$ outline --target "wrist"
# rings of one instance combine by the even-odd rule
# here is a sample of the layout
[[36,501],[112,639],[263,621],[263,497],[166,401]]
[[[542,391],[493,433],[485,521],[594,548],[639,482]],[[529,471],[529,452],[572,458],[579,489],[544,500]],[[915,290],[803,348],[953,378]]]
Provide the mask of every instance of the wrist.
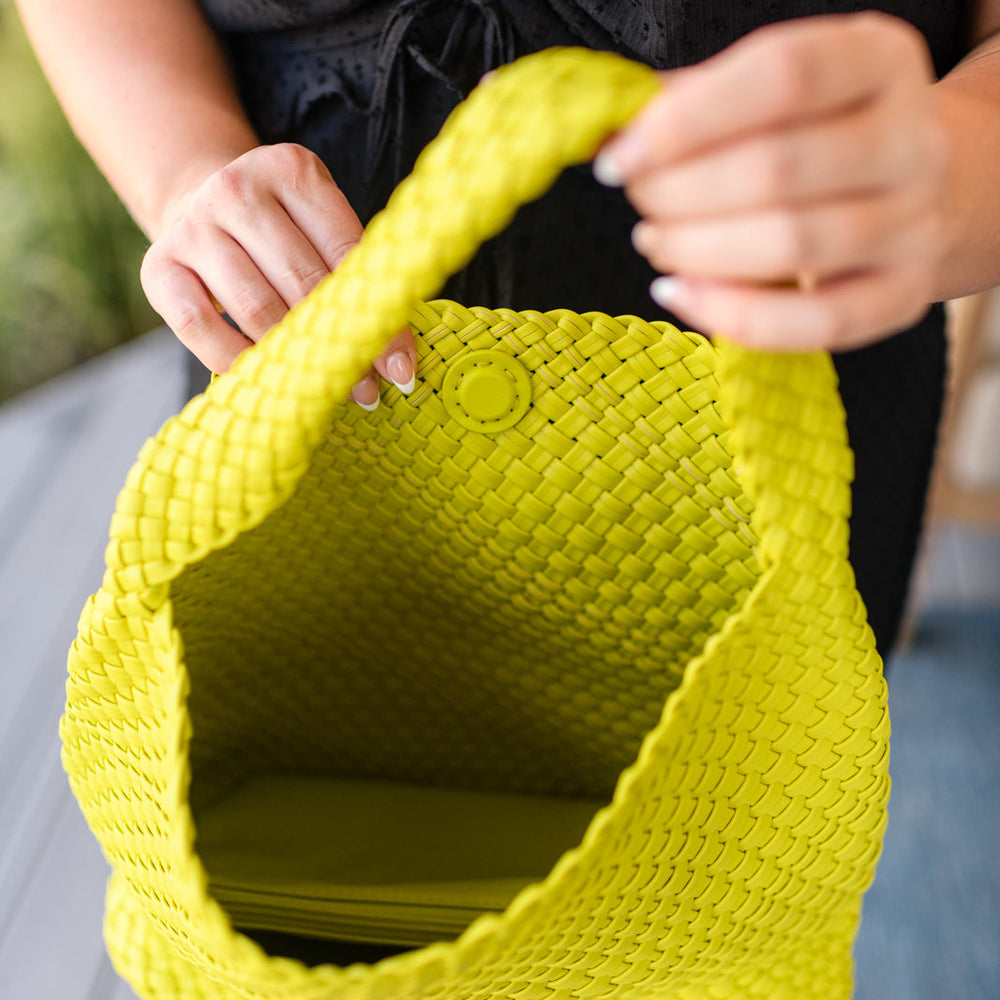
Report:
[[190,143],[185,147],[172,149],[170,158],[163,161],[160,169],[152,172],[134,192],[134,200],[130,200],[129,207],[137,222],[151,240],[155,240],[183,211],[186,203],[208,178],[260,144],[255,134],[247,127],[235,130],[224,138],[214,137],[211,142]]
[[1000,151],[1000,101],[963,86],[955,79],[946,78],[933,87],[941,119],[948,134],[949,154],[944,182],[942,242],[934,299],[938,301],[962,297],[1000,284],[1000,203],[995,194],[994,166]]

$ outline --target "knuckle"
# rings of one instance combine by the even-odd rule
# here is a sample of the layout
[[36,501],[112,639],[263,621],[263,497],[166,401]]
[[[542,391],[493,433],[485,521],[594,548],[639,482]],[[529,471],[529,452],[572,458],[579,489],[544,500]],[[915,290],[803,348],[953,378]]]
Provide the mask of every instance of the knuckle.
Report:
[[808,100],[814,87],[814,69],[810,61],[799,48],[785,45],[776,51],[769,69],[771,76],[772,99],[776,112],[781,115],[791,115]]
[[889,36],[899,28],[903,22],[898,18],[879,10],[867,9],[859,12],[850,20],[856,30],[875,34],[883,38]]
[[786,142],[760,143],[747,167],[754,185],[762,197],[773,199],[781,197],[795,180],[796,166],[794,153]]
[[883,14],[880,19],[884,29],[886,42],[894,54],[901,58],[920,63],[924,62],[925,43],[922,35],[916,27],[901,18]]
[[272,168],[278,172],[284,185],[293,189],[300,189],[309,185],[315,181],[318,175],[318,160],[315,155],[301,145],[293,143],[280,143],[269,148]]
[[801,268],[809,267],[815,264],[815,240],[813,234],[800,213],[789,210],[776,215],[772,237],[772,256],[781,276]]
[[188,301],[179,301],[175,305],[169,317],[164,317],[171,329],[180,341],[197,354],[208,334],[208,324],[202,310],[197,307],[195,303]]
[[332,236],[320,249],[322,259],[329,263],[331,270],[335,269],[347,255],[360,241],[360,233],[352,234],[346,238],[342,235]]
[[285,275],[285,284],[295,289],[299,298],[303,298],[311,292],[328,273],[325,269],[308,265],[292,266]]
[[233,293],[231,299],[233,312],[243,326],[252,331],[265,331],[278,322],[284,311],[277,306],[275,302],[255,287],[246,286]]
[[254,201],[252,176],[241,159],[220,168],[205,183],[204,192],[210,202],[233,202],[242,206],[248,206]]
[[869,10],[858,15],[858,23],[876,36],[887,65],[918,71],[924,77],[933,78],[933,71],[926,41],[919,29],[909,22],[900,17],[880,11]]

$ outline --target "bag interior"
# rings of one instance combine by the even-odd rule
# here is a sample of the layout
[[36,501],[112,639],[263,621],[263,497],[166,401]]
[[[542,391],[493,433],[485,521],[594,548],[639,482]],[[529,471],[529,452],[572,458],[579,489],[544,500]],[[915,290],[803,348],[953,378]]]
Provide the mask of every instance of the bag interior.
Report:
[[585,420],[571,399],[539,399],[517,429],[493,436],[451,428],[432,395],[419,404],[387,398],[377,422],[354,407],[341,408],[292,497],[256,527],[184,571],[170,590],[190,683],[192,802],[201,857],[215,894],[238,926],[288,951],[288,936],[398,949],[457,936],[479,913],[502,910],[523,886],[543,878],[566,850],[578,844],[595,812],[612,797],[619,774],[633,759],[691,658],[743,601],[759,575],[746,498],[731,471],[709,348],[668,340],[646,351],[617,407],[605,403],[600,422]]

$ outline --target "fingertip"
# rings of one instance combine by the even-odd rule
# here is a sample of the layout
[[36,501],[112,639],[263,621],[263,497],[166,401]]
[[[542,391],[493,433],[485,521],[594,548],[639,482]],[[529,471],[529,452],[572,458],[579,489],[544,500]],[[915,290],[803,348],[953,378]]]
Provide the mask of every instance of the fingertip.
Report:
[[370,412],[378,408],[380,401],[379,387],[377,377],[373,371],[369,371],[353,388],[350,397],[358,406]]
[[413,334],[409,327],[405,327],[391,340],[374,365],[377,372],[384,378],[406,394],[412,392],[415,386],[417,363],[415,342]]
[[411,393],[415,386],[415,366],[410,354],[404,350],[399,350],[389,356],[385,365],[387,378],[405,394]]
[[659,276],[650,284],[649,293],[651,297],[658,305],[667,310],[676,307],[680,289],[680,284],[677,278],[670,276]]
[[171,308],[165,309],[161,314],[168,326],[183,345],[207,368],[215,374],[223,374],[229,370],[239,355],[254,344],[249,338],[223,314],[217,310],[214,300],[207,293],[201,294],[196,291],[186,303],[171,302]]
[[603,186],[611,188],[617,188],[623,186],[625,178],[616,156],[614,148],[604,148],[594,159],[592,168],[595,179]]

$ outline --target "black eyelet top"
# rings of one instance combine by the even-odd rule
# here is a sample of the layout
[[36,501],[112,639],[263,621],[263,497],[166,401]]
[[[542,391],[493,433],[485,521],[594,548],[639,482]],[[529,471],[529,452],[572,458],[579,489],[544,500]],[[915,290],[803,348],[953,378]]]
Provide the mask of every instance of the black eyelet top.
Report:
[[[967,50],[967,4],[962,0],[897,0],[875,4],[830,0],[330,0],[200,0],[206,15],[227,47],[244,105],[263,142],[298,141],[320,155],[364,222],[378,209],[453,108],[487,71],[514,58],[553,45],[580,45],[619,52],[663,69],[699,62],[763,24],[790,18],[876,8],[912,22],[927,38],[938,74],[946,72]],[[942,402],[946,356],[943,309],[936,305],[917,326],[875,346],[836,357],[856,461],[851,558],[883,654],[896,638],[918,537]],[[546,197],[520,211],[508,232],[485,246],[465,271],[453,278],[443,294],[467,303],[542,309],[559,307],[664,317],[647,294],[654,273],[630,247],[629,233],[638,218],[619,192],[600,187],[585,167],[568,171]]]

